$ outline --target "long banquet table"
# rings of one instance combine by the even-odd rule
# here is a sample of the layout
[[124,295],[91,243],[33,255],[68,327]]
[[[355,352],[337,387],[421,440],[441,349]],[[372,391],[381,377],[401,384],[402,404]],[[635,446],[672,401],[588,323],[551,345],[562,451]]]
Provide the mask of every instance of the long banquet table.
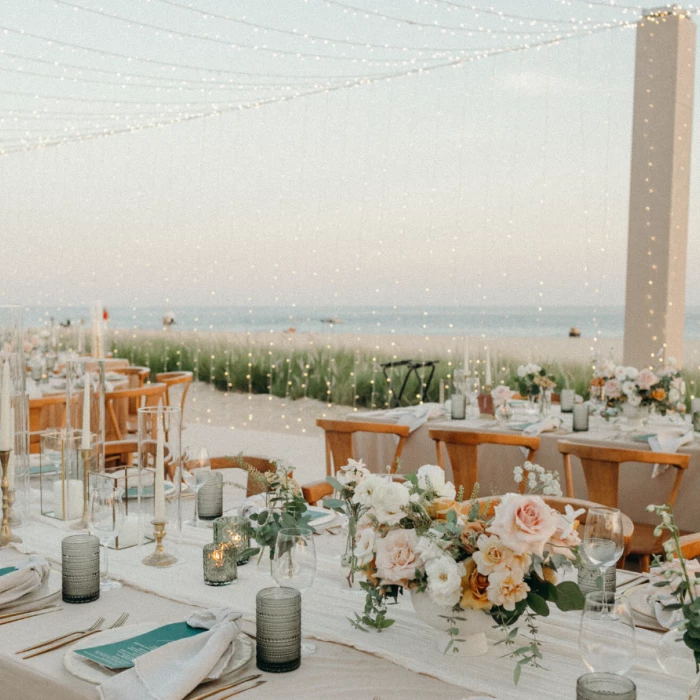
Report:
[[[318,572],[313,586],[304,596],[304,627],[306,635],[320,641],[316,654],[303,660],[299,671],[277,676],[265,675],[266,685],[246,692],[248,698],[285,698],[336,697],[346,699],[465,698],[480,696],[509,700],[537,698],[552,700],[573,697],[576,678],[586,671],[577,648],[580,613],[555,613],[539,622],[546,670],[525,668],[517,688],[512,681],[513,660],[503,658],[503,647],[490,648],[488,655],[473,659],[442,655],[436,644],[436,631],[418,620],[407,595],[391,611],[396,625],[381,633],[366,633],[352,628],[347,619],[363,609],[363,592],[348,589],[338,565],[342,537],[325,534],[315,538],[318,555]],[[68,630],[84,628],[102,614],[110,624],[122,611],[130,612],[129,624],[147,621],[166,623],[180,620],[194,607],[230,606],[241,611],[252,633],[255,614],[255,592],[274,583],[265,559],[260,567],[253,562],[239,569],[239,583],[221,589],[203,585],[201,544],[211,539],[211,531],[188,529],[179,552],[182,562],[170,569],[156,570],[141,565],[142,552],[136,547],[110,554],[110,572],[126,585],[121,590],[104,593],[98,601],[85,605],[63,605],[63,611],[7,625],[0,636],[0,698],[42,699],[97,698],[96,688],[72,677],[62,666],[62,650],[24,661],[13,653],[18,649]],[[659,634],[639,628],[637,662],[629,674],[639,688],[639,700],[682,699],[688,682],[666,676],[654,660]],[[41,554],[54,563],[60,562],[60,541],[69,532],[57,522],[34,515],[30,525],[22,529],[21,551]],[[15,552],[4,550],[0,552],[0,564]],[[255,669],[252,661],[245,671]]]
[[[622,431],[619,426],[597,418],[591,418],[591,431],[573,433],[571,427],[571,414],[558,414],[558,407],[555,414],[562,417],[562,427],[556,431],[540,433],[541,445],[533,460],[547,469],[559,472],[563,489],[564,485],[563,459],[556,446],[559,440],[582,442],[604,446],[643,450],[649,447],[632,439],[638,432],[651,433],[660,425],[651,424],[642,431]],[[647,504],[663,502],[670,489],[674,476],[672,468],[652,479],[652,465],[631,463],[623,466],[620,472],[620,509],[636,522],[654,523],[654,516],[645,511]],[[464,420],[431,420],[414,430],[407,439],[401,457],[401,473],[413,472],[424,464],[436,464],[436,443],[428,437],[430,429],[510,432],[499,427],[493,419],[468,418]],[[513,490],[512,467],[523,462],[524,458],[520,448],[510,446],[484,445],[479,448],[479,479],[481,495],[501,494]],[[675,509],[681,529],[700,533],[700,443],[697,439],[680,448],[678,452],[691,454],[690,466],[685,473]],[[368,433],[357,433],[354,437],[354,453],[357,458],[362,458],[372,471],[383,471],[386,464],[391,464],[396,446],[396,438],[392,435]],[[587,500],[587,490],[578,458],[572,458],[575,497]],[[444,459],[448,479],[452,479],[452,469],[446,453]],[[353,414],[353,421],[362,420],[362,413]]]

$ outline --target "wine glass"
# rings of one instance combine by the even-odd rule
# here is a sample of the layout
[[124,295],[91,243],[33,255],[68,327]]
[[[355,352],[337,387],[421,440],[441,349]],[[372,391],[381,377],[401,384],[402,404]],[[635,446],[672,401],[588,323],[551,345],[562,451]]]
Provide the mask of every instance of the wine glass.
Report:
[[90,479],[91,485],[91,490],[88,507],[88,524],[91,533],[99,538],[104,555],[104,570],[101,577],[100,589],[104,591],[116,589],[121,587],[121,583],[109,578],[108,561],[108,545],[120,531],[124,523],[123,489],[116,484],[113,478],[105,475],[93,474]]
[[[295,528],[284,528],[279,531],[276,540],[272,571],[273,578],[279,585],[294,588],[303,593],[310,588],[313,583],[316,572],[316,553],[312,529],[297,527]],[[301,656],[308,656],[316,650],[315,644],[308,642],[301,642]]]
[[587,594],[581,621],[579,640],[579,647],[584,663],[591,672],[607,672],[625,675],[633,665],[636,649],[634,619],[629,603],[624,599],[615,599],[614,593],[595,591]]
[[199,490],[206,482],[211,474],[211,465],[207,449],[203,447],[198,450],[198,454],[195,458],[192,453],[188,452],[185,458],[185,468],[182,475],[185,482],[195,495],[194,527],[198,527],[199,520],[198,507],[198,494]]
[[603,581],[603,592],[605,592],[605,575],[608,568],[615,565],[620,558],[624,549],[624,537],[622,515],[618,509],[606,507],[589,508],[587,513],[582,547],[584,556],[594,565],[600,567]]

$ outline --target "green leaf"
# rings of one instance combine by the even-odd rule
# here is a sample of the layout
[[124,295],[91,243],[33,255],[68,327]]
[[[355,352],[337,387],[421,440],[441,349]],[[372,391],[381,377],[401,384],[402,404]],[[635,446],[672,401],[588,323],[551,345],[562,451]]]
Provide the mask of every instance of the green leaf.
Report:
[[514,684],[517,685],[520,679],[522,667],[519,663],[515,665],[513,679],[514,677]]
[[557,596],[555,601],[558,608],[565,612],[575,610],[581,610],[584,608],[585,598],[578,585],[572,581],[565,581],[556,586]]
[[341,499],[332,498],[328,498],[323,500],[324,507],[331,509],[343,509],[345,506],[345,502]]
[[545,617],[549,615],[549,608],[545,599],[536,593],[530,591],[527,595],[527,603],[532,610],[539,615]]
[[344,487],[337,479],[331,476],[326,476],[326,482],[332,486],[336,491],[341,492],[343,491]]

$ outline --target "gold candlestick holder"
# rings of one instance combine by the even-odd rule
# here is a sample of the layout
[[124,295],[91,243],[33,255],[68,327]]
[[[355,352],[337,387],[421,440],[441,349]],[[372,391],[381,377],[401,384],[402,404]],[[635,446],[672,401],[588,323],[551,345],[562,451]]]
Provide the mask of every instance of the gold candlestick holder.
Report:
[[177,557],[165,551],[163,544],[163,540],[166,533],[166,525],[167,521],[155,520],[150,521],[154,527],[153,536],[156,543],[154,551],[142,560],[142,564],[155,567],[167,567],[171,566],[177,562]]
[[14,490],[10,490],[7,475],[7,468],[11,450],[2,450],[0,453],[0,464],[2,468],[2,479],[1,483],[2,493],[2,522],[0,530],[0,547],[4,547],[12,543],[18,543],[23,540],[12,533],[11,527],[12,513],[12,508],[14,501]]

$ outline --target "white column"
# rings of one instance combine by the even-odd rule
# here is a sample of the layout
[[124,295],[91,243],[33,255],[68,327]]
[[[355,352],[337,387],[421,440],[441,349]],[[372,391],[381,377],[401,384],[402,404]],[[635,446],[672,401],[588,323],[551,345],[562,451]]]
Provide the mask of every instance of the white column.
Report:
[[637,27],[631,172],[624,342],[624,363],[638,367],[656,365],[661,348],[666,357],[674,357],[682,364],[685,303],[685,288],[695,51],[695,25],[682,9],[676,7],[648,11]]

